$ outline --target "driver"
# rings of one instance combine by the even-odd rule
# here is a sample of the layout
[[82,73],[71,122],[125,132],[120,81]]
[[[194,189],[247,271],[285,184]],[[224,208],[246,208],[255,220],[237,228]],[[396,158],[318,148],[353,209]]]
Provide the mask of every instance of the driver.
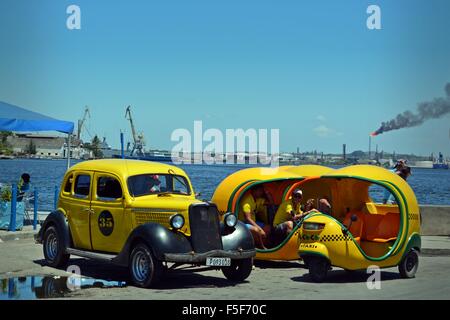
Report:
[[301,189],[297,188],[293,191],[291,198],[282,202],[277,211],[274,220],[273,225],[277,234],[281,234],[286,235],[290,233],[293,229],[294,225],[294,221],[298,220],[306,214],[301,211],[301,202],[303,197],[303,193]]
[[264,242],[267,238],[268,231],[265,227],[264,223],[260,221],[257,221],[257,217],[266,215],[266,210],[265,205],[266,199],[263,197],[266,193],[264,187],[259,185],[250,190],[250,191],[242,200],[240,206],[239,215],[239,219],[245,222],[246,227],[249,229],[252,234],[255,241],[256,247],[266,249]]
[[152,193],[156,193],[161,191],[160,188],[161,180],[160,182],[159,175],[153,175],[151,176],[150,185],[150,192]]

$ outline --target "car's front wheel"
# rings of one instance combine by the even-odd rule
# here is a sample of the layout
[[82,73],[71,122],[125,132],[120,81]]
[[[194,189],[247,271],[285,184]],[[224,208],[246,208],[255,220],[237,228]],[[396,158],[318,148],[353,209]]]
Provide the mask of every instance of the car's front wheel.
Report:
[[247,259],[232,260],[231,262],[231,266],[222,268],[222,271],[226,278],[232,281],[240,282],[245,280],[250,274],[252,270],[253,266],[253,259],[251,258]]
[[307,264],[309,271],[309,275],[314,282],[323,282],[327,276],[328,270],[330,269],[330,265],[328,261],[325,258],[312,256],[313,257],[305,257],[304,261],[308,263]]
[[56,226],[49,226],[45,231],[43,239],[43,251],[46,263],[50,266],[57,268],[66,265],[70,257],[70,255],[65,252],[65,248],[61,236],[58,232]]
[[149,247],[143,243],[138,243],[133,249],[130,256],[129,268],[132,281],[135,285],[140,287],[147,288],[154,286],[158,282],[162,276],[163,272],[163,267],[161,262],[155,258]]

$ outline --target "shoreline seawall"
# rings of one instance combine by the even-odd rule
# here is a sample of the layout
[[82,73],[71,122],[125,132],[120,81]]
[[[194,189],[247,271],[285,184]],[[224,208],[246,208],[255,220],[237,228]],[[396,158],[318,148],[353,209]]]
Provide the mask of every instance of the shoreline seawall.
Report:
[[[432,236],[450,236],[450,205],[419,205],[422,219],[421,230],[421,235]],[[39,220],[44,220],[47,212],[39,212]]]
[[420,212],[422,217],[421,234],[424,235],[443,235],[447,236],[450,235],[450,205],[420,205]]
[[[422,219],[421,230],[421,235],[428,236],[450,236],[450,205],[420,205],[420,211]],[[38,220],[42,222],[51,211],[43,211],[39,210],[39,216]],[[28,224],[32,224],[32,212],[26,219]]]

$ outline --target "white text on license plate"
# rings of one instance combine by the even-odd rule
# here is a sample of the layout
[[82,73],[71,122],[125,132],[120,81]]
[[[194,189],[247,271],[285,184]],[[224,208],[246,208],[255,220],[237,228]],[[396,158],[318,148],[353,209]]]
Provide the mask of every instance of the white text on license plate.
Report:
[[206,261],[206,265],[209,266],[230,266],[231,264],[231,258],[215,257],[207,257]]

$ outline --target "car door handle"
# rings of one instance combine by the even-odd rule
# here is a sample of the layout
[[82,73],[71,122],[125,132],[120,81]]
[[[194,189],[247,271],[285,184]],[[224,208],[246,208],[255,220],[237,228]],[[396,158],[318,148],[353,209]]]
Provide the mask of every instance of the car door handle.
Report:
[[94,211],[95,210],[88,208],[86,208],[82,210],[82,212],[86,212],[93,213]]

